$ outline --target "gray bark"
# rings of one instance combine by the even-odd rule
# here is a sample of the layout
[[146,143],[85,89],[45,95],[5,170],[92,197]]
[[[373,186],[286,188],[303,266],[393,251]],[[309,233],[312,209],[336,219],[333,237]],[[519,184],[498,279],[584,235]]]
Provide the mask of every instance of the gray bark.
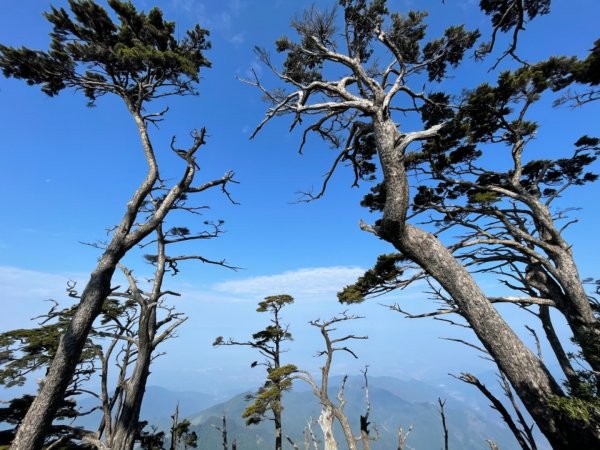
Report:
[[552,397],[564,395],[561,389],[542,363],[515,334],[487,299],[473,278],[451,253],[435,236],[406,222],[409,200],[409,185],[404,163],[405,150],[412,141],[431,137],[435,129],[403,135],[399,133],[393,121],[381,112],[372,119],[378,153],[384,175],[386,196],[383,218],[378,233],[380,237],[393,244],[395,248],[414,261],[430,275],[448,292],[475,333],[500,368],[508,377],[515,390],[542,431],[555,449],[594,448],[600,441],[600,433],[590,427],[576,426],[547,406]]
[[320,427],[323,434],[324,444],[324,450],[337,450],[338,446],[333,433],[333,424],[334,416],[332,407],[328,405],[323,405],[320,415],[318,419],[318,423]]
[[149,219],[134,227],[140,208],[158,179],[158,170],[153,149],[148,136],[146,124],[138,111],[131,107],[130,112],[135,120],[148,166],[148,171],[146,177],[129,201],[122,219],[82,294],[80,304],[65,334],[61,339],[55,356],[43,385],[25,417],[11,446],[11,450],[38,450],[42,448],[47,430],[51,424],[61,399],[73,375],[84,345],[93,323],[101,311],[102,305],[111,291],[111,282],[116,266],[125,253],[156,229],[181,195],[187,192],[199,192],[219,184],[224,184],[232,175],[227,175],[221,180],[208,183],[198,188],[190,188],[195,172],[194,152],[204,143],[202,135],[196,139],[193,146],[188,153],[187,166],[179,182],[169,190],[160,206]]
[[56,355],[45,379],[42,387],[23,420],[11,445],[11,450],[34,450],[41,449],[48,429],[52,422],[57,408],[72,378],[86,340],[93,322],[100,312],[104,300],[110,292],[110,282],[118,260],[114,256],[109,254],[102,259],[93,273],[82,295],[81,303],[68,329],[61,339],[57,351]]

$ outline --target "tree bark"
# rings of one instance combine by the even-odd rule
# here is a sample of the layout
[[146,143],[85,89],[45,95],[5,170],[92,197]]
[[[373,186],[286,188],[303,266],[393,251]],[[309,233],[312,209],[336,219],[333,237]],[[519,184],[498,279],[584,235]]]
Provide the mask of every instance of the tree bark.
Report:
[[338,446],[333,434],[333,423],[334,417],[333,408],[330,406],[323,405],[321,413],[318,419],[318,423],[321,429],[323,434],[324,444],[324,450],[337,450]]
[[72,378],[93,322],[100,312],[103,302],[110,292],[110,284],[118,259],[121,255],[107,252],[91,275],[90,280],[83,292],[80,304],[67,331],[60,340],[56,355],[40,390],[19,428],[16,436],[11,445],[11,450],[36,450],[42,448],[48,430],[52,423],[57,408]]
[[131,377],[128,381],[124,389],[124,399],[118,419],[115,424],[111,450],[132,450],[134,445],[138,426],[141,407],[145,390],[146,382],[150,372],[151,352],[143,351],[138,353],[135,369]]
[[373,126],[378,153],[385,180],[386,198],[383,217],[378,233],[381,238],[391,243],[395,248],[418,264],[448,292],[475,333],[502,371],[506,374],[514,388],[541,430],[555,449],[562,450],[577,448],[597,448],[600,442],[600,433],[591,427],[569,420],[548,406],[550,398],[564,395],[560,387],[541,362],[516,335],[491,304],[467,270],[435,236],[405,222],[409,204],[409,185],[404,163],[404,153],[409,144],[413,141],[430,137],[426,132],[403,134],[399,133],[394,122],[382,112],[373,118]]

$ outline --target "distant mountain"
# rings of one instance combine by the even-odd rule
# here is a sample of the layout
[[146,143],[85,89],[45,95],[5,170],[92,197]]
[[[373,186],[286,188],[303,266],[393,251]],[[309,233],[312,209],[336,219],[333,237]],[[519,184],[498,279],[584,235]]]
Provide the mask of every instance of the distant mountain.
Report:
[[[172,391],[162,387],[156,386],[148,386],[143,400],[140,418],[156,425],[161,426],[170,425],[170,417],[173,413],[178,404],[180,417],[186,417],[203,410],[214,404],[216,400],[212,395],[197,392],[187,391]],[[82,417],[77,420],[77,424],[90,429],[95,429],[98,425],[102,415],[101,411],[97,410],[90,414]],[[90,397],[79,402],[81,410],[89,410],[98,404],[98,400]]]
[[[371,404],[370,419],[374,436],[378,431],[379,439],[371,444],[372,450],[386,450],[397,448],[397,427],[402,426],[405,431],[412,425],[412,431],[407,441],[406,449],[426,450],[443,448],[443,435],[437,397],[447,398],[446,413],[451,448],[465,450],[479,450],[487,448],[486,440],[491,439],[503,450],[517,450],[519,446],[503,422],[492,414],[482,414],[480,410],[473,410],[464,402],[444,394],[444,390],[420,381],[403,381],[388,377],[369,378],[369,396]],[[229,442],[236,438],[239,450],[265,450],[273,448],[273,425],[267,421],[258,426],[246,427],[241,415],[247,404],[244,394],[240,394],[223,403],[216,405],[189,417],[200,439],[199,449],[206,450],[220,448],[221,434],[217,428],[222,426],[222,415],[227,417]],[[321,412],[318,402],[312,393],[302,388],[286,394],[284,398],[284,434],[289,436],[303,449],[302,434],[308,419],[316,420]],[[345,392],[347,403],[345,412],[358,433],[359,416],[365,412],[365,403],[362,379],[358,377],[348,379]],[[333,378],[330,396],[335,399],[340,385],[340,378]],[[341,448],[345,448],[341,430],[337,430],[336,437]],[[315,435],[320,436],[318,425],[313,424]],[[293,449],[287,442],[284,449]]]
[[162,387],[154,386],[149,386],[146,390],[144,401],[142,405],[141,416],[145,420],[168,417],[174,412],[176,406],[179,405],[179,416],[184,417],[189,416],[211,406],[215,403],[215,398],[211,395],[203,393],[190,391],[172,391]]

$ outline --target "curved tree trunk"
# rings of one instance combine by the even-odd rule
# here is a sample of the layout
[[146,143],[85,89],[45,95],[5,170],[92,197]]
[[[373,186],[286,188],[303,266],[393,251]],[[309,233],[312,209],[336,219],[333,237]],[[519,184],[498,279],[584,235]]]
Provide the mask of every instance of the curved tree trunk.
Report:
[[56,355],[40,390],[18,430],[17,434],[11,445],[11,450],[34,450],[42,448],[47,432],[52,423],[57,407],[61,403],[63,395],[72,379],[93,322],[100,312],[105,298],[109,295],[111,279],[115,269],[118,258],[113,255],[109,255],[101,260],[82,294],[81,301],[66,333],[61,337],[57,350]]
[[378,153],[383,171],[386,191],[386,199],[383,218],[378,232],[381,238],[393,244],[395,248],[418,264],[448,292],[475,333],[502,371],[506,374],[517,393],[541,430],[555,449],[596,448],[600,445],[600,432],[582,422],[570,420],[548,406],[550,398],[565,395],[542,363],[516,335],[491,304],[470,274],[435,236],[421,229],[406,223],[406,215],[409,204],[409,185],[404,163],[404,153],[409,144],[415,140],[428,138],[427,132],[420,132],[403,135],[398,132],[396,126],[389,118],[381,114],[373,119],[373,126]]

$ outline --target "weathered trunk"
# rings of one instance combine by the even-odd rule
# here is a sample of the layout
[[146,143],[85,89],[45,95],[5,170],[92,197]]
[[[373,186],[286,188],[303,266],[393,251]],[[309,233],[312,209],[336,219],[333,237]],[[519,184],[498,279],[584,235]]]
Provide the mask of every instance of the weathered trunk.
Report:
[[[143,303],[141,307],[137,340],[137,352],[135,364],[132,374],[124,387],[124,399],[114,426],[114,433],[112,441],[111,450],[132,450],[134,445],[139,423],[139,418],[147,381],[150,371],[150,367],[155,346],[154,339],[156,332],[156,302],[149,302],[152,304]],[[178,407],[173,420],[178,421]],[[162,280],[162,270],[159,270],[160,278]],[[161,250],[158,255],[163,255]],[[176,440],[177,436],[172,437]]]
[[44,443],[45,437],[51,425],[58,406],[62,401],[63,395],[72,379],[93,322],[100,312],[104,301],[109,294],[111,280],[119,257],[107,252],[91,275],[90,280],[83,292],[80,304],[65,334],[61,337],[57,350],[56,355],[40,390],[28,411],[11,446],[11,450],[34,450],[41,449]]
[[342,428],[347,445],[349,450],[358,450],[357,443],[347,418],[342,409],[338,407],[334,407],[333,412],[335,417],[338,421]]
[[274,416],[275,438],[275,450],[282,450],[283,446],[282,431],[282,424],[281,411],[277,409],[274,412]]
[[537,198],[526,192],[521,192],[522,198],[532,211],[541,241],[543,241],[548,258],[554,265],[548,263],[545,270],[536,270],[535,264],[532,266],[533,272],[528,274],[528,280],[532,280],[532,284],[542,295],[554,300],[557,308],[564,316],[577,342],[580,346],[585,359],[594,371],[600,372],[600,323],[595,315],[584,287],[573,257],[571,245],[562,238],[561,233],[557,228],[549,208]]
[[318,422],[323,434],[324,446],[324,450],[337,450],[338,446],[333,434],[333,421],[334,419],[333,408],[323,405],[321,413],[319,417]]
[[600,445],[600,432],[582,422],[570,421],[548,406],[548,401],[553,397],[565,395],[541,362],[516,335],[491,304],[467,270],[458,262],[447,248],[433,235],[421,229],[406,223],[406,215],[409,204],[409,186],[404,164],[404,151],[413,140],[427,138],[426,133],[402,135],[397,131],[396,126],[388,117],[374,117],[373,123],[377,148],[384,176],[386,191],[386,200],[383,217],[379,231],[380,237],[391,243],[402,253],[414,261],[430,275],[448,292],[475,333],[500,368],[506,375],[538,426],[555,449],[596,448]]
[[138,358],[131,378],[128,380],[124,389],[124,399],[119,416],[115,424],[111,450],[132,450],[134,445],[138,426],[141,407],[145,391],[146,382],[148,377],[151,360],[151,352],[138,353]]

